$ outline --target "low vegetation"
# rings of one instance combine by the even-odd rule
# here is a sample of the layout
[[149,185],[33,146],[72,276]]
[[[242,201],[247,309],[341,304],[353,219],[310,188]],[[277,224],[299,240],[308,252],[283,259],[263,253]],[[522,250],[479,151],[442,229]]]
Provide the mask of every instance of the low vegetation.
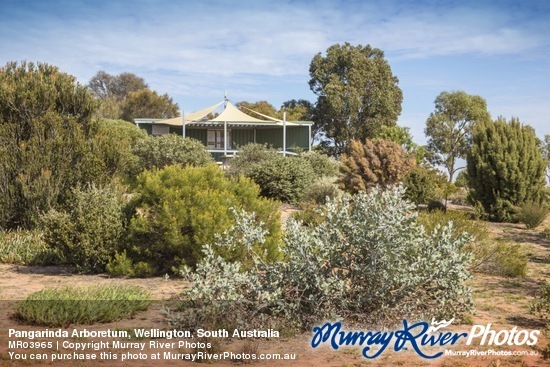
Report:
[[46,245],[43,232],[36,230],[19,230],[0,232],[0,263],[4,263],[20,265],[51,265],[61,262],[59,251],[51,248]]
[[[328,201],[324,220],[321,224],[304,227],[292,220],[287,223],[288,230],[284,239],[284,261],[268,264],[263,261],[252,245],[263,240],[265,230],[255,225],[250,214],[242,213],[237,220],[238,225],[225,232],[216,246],[246,248],[250,258],[254,259],[254,267],[242,272],[242,265],[239,261],[229,262],[218,256],[211,245],[203,247],[204,258],[197,264],[195,273],[188,267],[182,273],[194,286],[186,295],[193,306],[186,309],[185,316],[172,319],[187,323],[194,321],[206,322],[218,315],[224,315],[224,323],[249,321],[256,316],[269,315],[282,318],[296,327],[306,327],[315,322],[342,317],[387,325],[403,318],[414,319],[435,315],[441,318],[459,317],[471,310],[472,302],[469,290],[463,283],[468,277],[469,255],[461,250],[468,242],[467,235],[456,235],[451,226],[442,227],[428,234],[418,222],[413,205],[402,199],[403,189],[394,189],[383,192],[376,190],[369,194],[360,193],[352,198],[344,197]],[[437,278],[437,285],[431,280]]]
[[31,294],[16,306],[16,317],[22,321],[29,324],[50,327],[65,327],[76,324],[91,324],[111,322],[134,316],[137,312],[146,310],[150,303],[150,298],[147,292],[138,287],[115,285],[95,286],[83,288],[70,287],[54,288],[48,288]]

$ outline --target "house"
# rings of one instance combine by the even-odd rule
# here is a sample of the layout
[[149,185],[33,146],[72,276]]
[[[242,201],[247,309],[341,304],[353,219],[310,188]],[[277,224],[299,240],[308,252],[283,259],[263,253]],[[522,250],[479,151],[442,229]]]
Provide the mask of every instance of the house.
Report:
[[[137,126],[145,130],[151,135],[160,135],[173,133],[199,140],[205,145],[216,161],[223,161],[228,157],[235,155],[240,147],[250,143],[267,144],[278,150],[283,154],[292,154],[296,151],[311,151],[311,128],[314,122],[308,121],[289,121],[277,119],[251,110],[249,111],[263,118],[257,118],[243,112],[226,99],[225,100],[207,108],[188,114],[182,113],[182,116],[169,119],[161,119],[139,118],[133,119]],[[215,112],[223,107],[223,109],[216,117]]]

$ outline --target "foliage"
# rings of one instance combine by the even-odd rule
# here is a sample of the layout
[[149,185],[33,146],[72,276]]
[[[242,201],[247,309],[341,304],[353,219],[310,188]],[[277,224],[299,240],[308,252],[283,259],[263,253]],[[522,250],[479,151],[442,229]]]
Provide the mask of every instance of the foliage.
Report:
[[333,45],[327,49],[325,57],[319,53],[312,59],[309,70],[311,78],[309,82],[310,88],[318,97],[315,109],[314,128],[322,144],[332,147],[333,153],[338,155],[346,151],[351,140],[358,140],[362,141],[367,138],[371,139],[377,136],[383,125],[394,126],[401,112],[402,92],[398,85],[398,79],[393,75],[389,65],[380,49],[360,45],[354,46],[347,43]]
[[133,121],[134,118],[141,117],[166,119],[178,116],[179,112],[179,107],[167,94],[159,95],[156,91],[152,91],[147,89],[143,89],[135,92],[130,92],[125,100],[121,104],[120,118],[127,121]]
[[95,143],[98,148],[96,154],[104,164],[104,170],[107,175],[113,175],[120,174],[124,177],[132,176],[138,165],[137,158],[133,153],[133,149],[144,140],[148,137],[146,132],[135,125],[129,122],[122,120],[118,120],[100,119],[98,129],[95,138]]
[[300,210],[295,212],[290,215],[295,221],[299,222],[303,225],[308,226],[317,226],[321,224],[325,219],[325,207],[326,201],[323,201],[323,203],[317,203],[313,201],[305,201],[300,204]]
[[91,79],[88,85],[94,97],[106,101],[110,98],[112,98],[117,101],[123,101],[130,93],[149,88],[144,79],[132,73],[127,73],[127,72],[116,75],[109,74],[104,71],[98,71]]
[[245,245],[250,257],[256,260],[254,269],[238,272],[240,265],[215,256],[208,246],[204,250],[207,254],[199,264],[197,273],[185,272],[194,286],[187,295],[196,307],[192,311],[200,314],[224,304],[223,300],[231,300],[231,316],[249,322],[254,315],[262,314],[283,317],[296,326],[307,327],[310,323],[341,317],[351,317],[357,320],[386,323],[406,318],[427,317],[458,317],[471,308],[470,290],[462,283],[470,276],[466,268],[470,257],[460,250],[469,241],[465,235],[455,236],[451,226],[440,227],[431,234],[426,234],[417,220],[413,205],[402,199],[403,190],[398,188],[382,192],[376,189],[368,194],[362,192],[351,199],[344,197],[328,202],[326,208],[326,220],[317,226],[305,227],[294,221],[289,221],[283,247],[285,261],[268,264],[260,261],[251,244],[259,241],[262,232],[249,221],[247,225],[226,232],[218,242],[229,247],[235,246],[233,238],[242,239],[246,233],[252,240],[238,242],[238,247]]
[[539,290],[537,297],[530,303],[529,308],[530,312],[539,318],[545,325],[545,329],[544,333],[547,339],[546,347],[535,347],[535,349],[539,351],[543,358],[544,359],[550,359],[550,341],[547,340],[550,335],[550,284],[546,282],[543,282]]
[[426,204],[439,198],[443,197],[444,189],[446,185],[446,177],[438,170],[426,165],[420,165],[411,169],[403,179],[403,184],[406,189],[405,197],[409,200],[416,204]]
[[135,170],[136,174],[141,172],[145,169],[162,168],[168,165],[179,164],[183,166],[191,165],[192,166],[203,166],[213,161],[212,158],[203,144],[197,140],[190,138],[183,138],[175,134],[168,134],[159,136],[150,136],[138,142],[133,151],[138,158],[137,164]]
[[456,178],[454,183],[456,187],[461,188],[467,188],[468,184],[468,181],[467,170],[463,170],[459,172]]
[[10,62],[0,70],[0,158],[0,228],[30,227],[34,224],[39,213],[65,204],[70,195],[70,188],[91,182],[106,183],[112,179],[105,171],[105,163],[100,158],[93,138],[97,128],[96,122],[91,118],[96,104],[86,88],[78,84],[74,77],[59,71],[56,67],[45,64],[21,63]]
[[441,207],[440,210],[434,210],[420,215],[419,220],[425,228],[428,233],[432,232],[438,227],[446,225],[451,221],[457,237],[462,234],[468,234],[472,239],[463,247],[463,251],[468,252],[473,254],[473,260],[470,265],[470,271],[477,271],[493,275],[506,276],[510,277],[523,276],[526,274],[528,258],[526,254],[519,245],[492,240],[489,231],[483,222],[472,220],[469,213],[454,211],[443,212],[443,204],[440,203]]
[[100,187],[92,185],[85,189],[77,188],[72,190],[73,199],[64,211],[51,210],[41,216],[42,225],[44,229],[44,240],[51,248],[58,249],[67,261],[71,264],[86,272],[103,272],[107,263],[118,249],[124,230],[124,224],[122,216],[122,204],[118,192],[112,187]]
[[0,232],[0,262],[3,263],[21,265],[50,265],[58,263],[61,261],[59,253],[54,249],[48,247],[45,243],[42,232],[35,230],[30,231],[18,229],[6,232]]
[[550,181],[550,134],[549,136],[548,134],[544,136],[543,149],[543,156],[546,161],[547,166],[546,169],[546,173],[548,181]]
[[34,325],[50,327],[67,327],[73,324],[92,324],[112,322],[131,317],[140,311],[146,310],[150,303],[149,294],[137,286],[106,285],[81,288],[71,287],[49,288],[33,293],[24,300],[18,303],[16,310],[16,317],[26,323]]
[[439,200],[430,200],[428,203],[427,207],[427,211],[429,212],[438,211],[445,211],[445,204],[444,204]]
[[525,224],[528,229],[536,228],[544,221],[548,214],[549,210],[547,206],[536,203],[531,202],[527,202],[521,206],[518,214],[518,218],[520,222]]
[[[201,249],[206,243],[213,243],[216,233],[222,232],[234,223],[234,216],[229,208],[245,209],[256,214],[257,222],[264,222],[269,232],[266,242],[256,249],[264,255],[264,260],[271,261],[279,257],[278,247],[280,239],[280,219],[276,202],[259,197],[259,188],[249,179],[243,177],[232,179],[225,177],[223,172],[216,165],[212,164],[204,167],[183,167],[176,165],[168,166],[161,170],[145,171],[138,178],[135,197],[132,204],[134,214],[129,225],[130,236],[128,254],[133,261],[142,261],[150,264],[154,269],[156,274],[164,274],[181,265],[194,266],[203,256]],[[229,259],[244,260],[242,252],[236,251],[232,253],[217,253]]]
[[412,136],[408,127],[404,127],[396,125],[392,126],[383,125],[381,128],[380,132],[377,136],[378,139],[388,140],[393,141],[401,145],[407,152],[415,157],[417,165],[420,165],[423,161],[425,157],[426,153],[426,148],[417,144],[412,140]]
[[247,174],[254,182],[260,186],[261,194],[266,197],[289,203],[297,203],[302,199],[307,188],[312,184],[315,174],[309,162],[300,158],[277,156],[258,164],[254,165]]
[[472,126],[478,122],[489,120],[490,116],[487,110],[486,101],[479,96],[469,95],[462,91],[454,91],[452,92],[443,92],[435,99],[435,111],[431,113],[426,123],[425,133],[428,138],[428,142],[427,149],[430,154],[428,156],[432,164],[444,166],[448,173],[448,181],[452,183],[455,172],[459,169],[454,167],[458,158],[465,158],[470,145]]
[[533,202],[540,203],[544,194],[546,163],[541,154],[538,140],[533,129],[529,126],[523,126],[516,117],[507,123],[504,118],[500,118],[495,121],[482,121],[474,127],[472,148],[469,153],[467,163],[470,192],[471,197],[475,202],[479,202],[492,220],[501,221],[516,221],[518,207],[527,202]]
[[550,240],[550,228],[546,228],[539,234],[541,235],[543,239]]
[[306,190],[303,199],[308,202],[312,202],[323,205],[326,204],[327,199],[333,199],[343,194],[334,180],[326,177],[325,178],[319,179],[309,186]]
[[367,139],[363,145],[360,141],[354,140],[350,142],[349,150],[349,154],[342,155],[340,170],[342,175],[339,180],[341,187],[346,190],[352,192],[364,191],[377,185],[387,187],[398,184],[401,180],[415,165],[415,159],[409,155],[404,149],[395,142],[378,139],[373,141]]
[[243,175],[248,176],[253,168],[258,164],[262,164],[268,161],[277,159],[277,151],[267,146],[259,144],[248,144],[240,147],[238,155],[231,160],[231,164],[227,171],[228,175],[233,176]]
[[[277,118],[277,112],[274,106],[269,103],[270,102],[264,101],[259,101],[254,103],[250,103],[245,101],[240,102],[236,103],[236,107],[243,112],[249,115],[259,119],[265,120],[266,118],[260,114],[272,117]],[[259,113],[253,113],[257,111]]]
[[314,106],[310,101],[302,99],[297,100],[294,99],[283,102],[281,109],[279,112],[279,117],[282,117],[282,111],[286,112],[286,117],[287,121],[312,121],[314,118],[313,114],[314,112]]
[[339,171],[339,162],[333,158],[321,153],[313,151],[301,153],[300,158],[308,161],[311,166],[316,177],[320,179],[324,177],[333,177],[338,175]]

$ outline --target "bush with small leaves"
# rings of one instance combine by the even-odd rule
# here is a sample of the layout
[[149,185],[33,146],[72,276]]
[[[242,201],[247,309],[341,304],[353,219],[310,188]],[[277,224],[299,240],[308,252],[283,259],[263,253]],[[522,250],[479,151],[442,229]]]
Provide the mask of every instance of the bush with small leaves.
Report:
[[101,272],[105,270],[105,266],[118,249],[124,232],[124,224],[122,212],[122,204],[119,193],[113,187],[97,187],[93,185],[85,189],[76,188],[72,190],[73,199],[65,211],[51,210],[41,216],[41,220],[44,231],[44,240],[51,248],[58,249],[68,262],[86,272]]
[[[468,266],[470,256],[460,250],[470,240],[465,234],[456,236],[451,225],[440,227],[428,235],[417,221],[413,205],[403,200],[403,189],[397,188],[383,192],[375,189],[370,194],[360,193],[352,198],[344,197],[329,201],[326,206],[325,221],[316,226],[304,227],[292,220],[288,221],[283,250],[285,261],[268,264],[262,261],[252,244],[261,241],[262,233],[250,219],[243,225],[231,229],[218,238],[217,246],[245,248],[249,258],[255,259],[255,266],[246,271],[238,271],[243,268],[240,263],[230,263],[214,254],[209,246],[204,249],[206,255],[197,267],[201,272],[184,274],[193,282],[193,289],[185,295],[191,300],[205,300],[207,304],[217,308],[222,300],[237,301],[239,307],[233,315],[247,321],[260,314],[282,317],[301,328],[323,320],[349,317],[356,320],[384,323],[393,322],[405,318],[437,317],[442,318],[458,317],[472,308],[470,291],[463,282],[469,277]],[[205,303],[199,303],[193,312],[203,312]],[[237,223],[243,223],[242,214],[237,219]]]
[[307,189],[313,182],[315,175],[311,166],[307,161],[293,157],[276,156],[275,158],[269,160],[253,166],[246,175],[261,187],[261,195],[288,203],[298,203],[303,197]]
[[426,204],[438,198],[443,197],[444,189],[448,179],[439,171],[427,166],[416,166],[408,172],[406,176],[403,179],[403,184],[406,189],[405,197],[416,204]]
[[309,162],[317,178],[330,177],[336,177],[339,173],[339,162],[333,158],[320,152],[311,151],[300,154],[300,158],[305,160]]
[[[229,228],[234,222],[234,216],[229,208],[234,207],[256,213],[258,222],[264,222],[270,234],[262,248],[265,253],[264,261],[275,260],[280,254],[278,248],[280,237],[280,216],[277,202],[259,197],[259,187],[249,179],[243,177],[229,178],[214,164],[203,167],[182,167],[178,165],[168,166],[160,170],[145,171],[138,177],[135,197],[131,203],[132,216],[129,226],[129,246],[126,253],[134,262],[146,262],[154,269],[154,273],[162,275],[171,272],[182,265],[194,266],[203,257],[202,246],[209,243],[213,243],[215,234]],[[229,259],[246,261],[239,252],[225,254]]]
[[549,210],[547,206],[532,202],[528,202],[521,206],[518,214],[518,218],[520,222],[525,224],[528,229],[537,228],[545,219],[548,216]]
[[520,246],[515,244],[493,240],[486,225],[480,221],[472,220],[472,214],[448,210],[446,213],[441,210],[435,210],[430,212],[419,214],[419,220],[423,225],[428,233],[433,232],[437,227],[448,225],[451,221],[455,231],[455,235],[463,234],[467,234],[471,236],[471,240],[463,247],[463,251],[472,253],[473,258],[469,270],[495,275],[511,277],[524,276],[526,273],[528,260],[527,256]]
[[203,166],[214,161],[204,145],[200,141],[190,138],[184,138],[175,134],[167,134],[159,136],[150,136],[146,139],[141,140],[135,147],[133,152],[138,158],[137,168],[135,170],[137,174],[145,169],[151,169],[155,167],[160,169],[168,165],[179,164],[182,166]]

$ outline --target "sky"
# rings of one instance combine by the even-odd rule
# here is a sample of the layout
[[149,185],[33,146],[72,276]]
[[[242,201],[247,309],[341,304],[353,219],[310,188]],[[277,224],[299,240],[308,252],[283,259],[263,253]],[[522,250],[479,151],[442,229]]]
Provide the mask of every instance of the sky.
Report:
[[354,45],[369,45],[383,50],[404,95],[401,115],[397,124],[409,127],[416,143],[425,144],[425,121],[434,109],[434,100],[443,91],[461,90],[485,98],[491,117],[518,117],[520,121],[534,127],[539,137],[550,134],[550,0],[445,1],[370,0],[334,1],[297,0],[293,1],[252,1],[72,0],[0,0],[0,65],[23,60],[52,64],[75,77],[84,85],[100,70],[113,74],[130,72],[144,78],[153,90],[170,95],[182,110],[191,112],[221,101],[225,93],[232,102],[266,100],[278,108],[289,99],[305,99],[315,103],[317,97],[309,89],[309,66],[312,58],[334,44],[348,42]]

